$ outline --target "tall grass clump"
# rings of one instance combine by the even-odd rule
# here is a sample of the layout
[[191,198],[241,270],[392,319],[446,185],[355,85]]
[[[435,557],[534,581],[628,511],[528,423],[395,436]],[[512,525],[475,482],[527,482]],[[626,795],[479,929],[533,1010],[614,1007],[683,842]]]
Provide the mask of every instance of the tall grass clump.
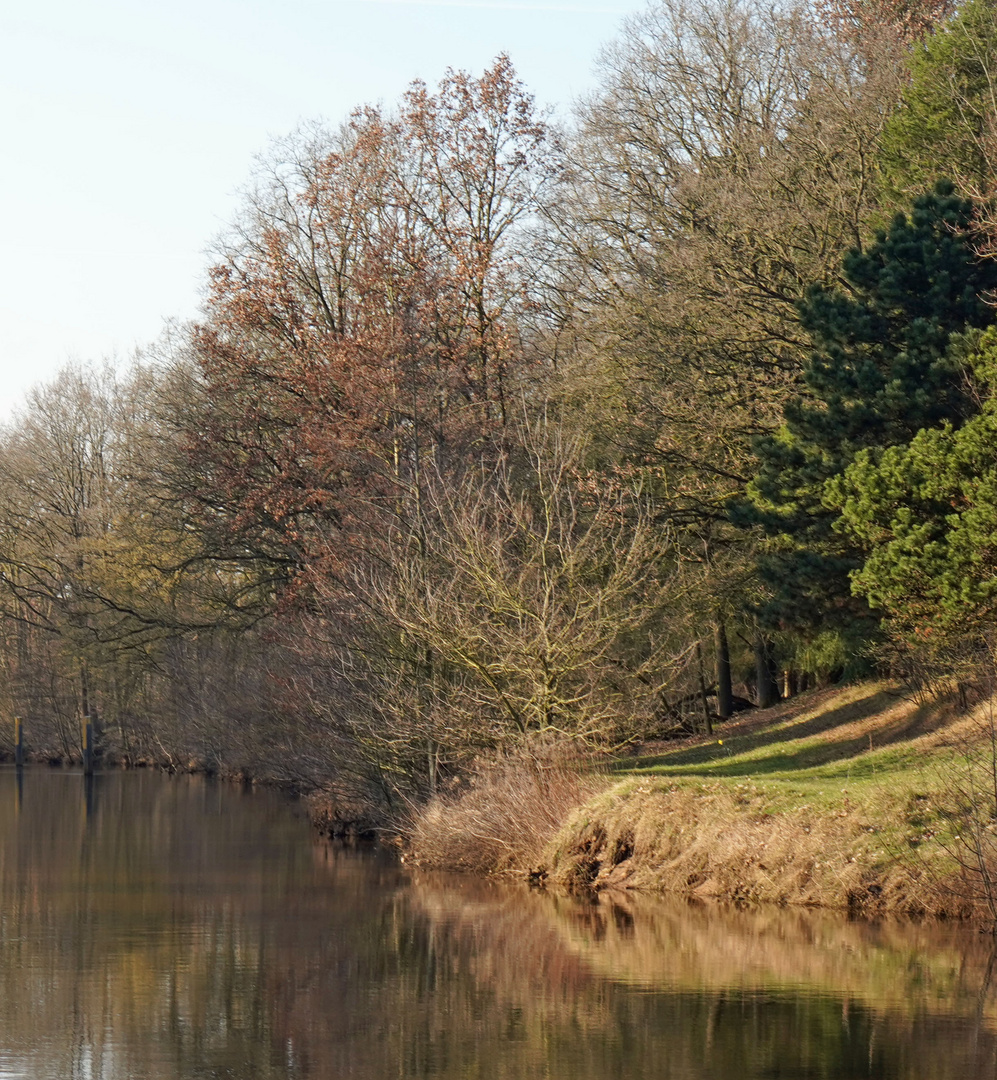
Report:
[[534,746],[480,762],[469,777],[415,811],[407,830],[408,858],[419,865],[439,869],[491,874],[527,874],[541,864],[543,851],[571,812],[607,785],[590,760],[559,747]]

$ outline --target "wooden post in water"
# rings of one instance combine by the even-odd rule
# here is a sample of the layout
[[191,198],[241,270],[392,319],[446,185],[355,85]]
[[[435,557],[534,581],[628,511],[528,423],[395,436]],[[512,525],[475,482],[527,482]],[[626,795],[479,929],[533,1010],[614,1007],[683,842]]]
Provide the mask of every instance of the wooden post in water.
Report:
[[20,717],[14,717],[14,745],[15,767],[20,768],[24,765],[24,760],[23,725]]
[[84,775],[91,776],[94,770],[93,737],[93,726],[91,718],[88,716],[83,717],[82,732],[83,767]]

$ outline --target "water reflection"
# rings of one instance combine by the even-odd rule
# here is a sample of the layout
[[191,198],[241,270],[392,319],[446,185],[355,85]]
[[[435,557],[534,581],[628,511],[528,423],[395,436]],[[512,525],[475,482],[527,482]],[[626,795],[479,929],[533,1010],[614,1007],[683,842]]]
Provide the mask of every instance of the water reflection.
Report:
[[358,1078],[664,1078],[967,1078],[997,1075],[997,1002],[992,941],[956,926],[855,923],[828,913],[738,910],[619,897],[584,903],[463,879],[408,874],[382,853],[345,851],[313,840],[299,814],[274,793],[244,791],[199,780],[140,773],[83,776],[59,770],[26,770],[21,789],[13,769],[1,771],[0,854],[0,1077],[120,1080]]

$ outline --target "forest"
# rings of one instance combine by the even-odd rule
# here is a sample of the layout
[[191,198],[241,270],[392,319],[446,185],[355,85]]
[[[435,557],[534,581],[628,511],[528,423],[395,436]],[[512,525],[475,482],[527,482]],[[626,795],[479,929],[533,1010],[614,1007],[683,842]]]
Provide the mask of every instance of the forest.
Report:
[[338,127],[308,125],[271,146],[250,177],[241,213],[216,244],[200,320],[172,327],[128,367],[73,365],[34,392],[0,435],[0,708],[6,747],[21,716],[34,757],[78,759],[83,718],[94,722],[106,760],[246,776],[328,793],[343,814],[383,822],[455,790],[491,763],[576,751],[605,753],[647,738],[711,730],[740,709],[876,672],[924,691],[973,683],[994,667],[997,535],[997,6],[982,0],[654,0],[601,54],[598,86],[563,125],[537,106],[505,55],[480,75],[450,69],[434,87],[416,81],[392,108],[361,106]]

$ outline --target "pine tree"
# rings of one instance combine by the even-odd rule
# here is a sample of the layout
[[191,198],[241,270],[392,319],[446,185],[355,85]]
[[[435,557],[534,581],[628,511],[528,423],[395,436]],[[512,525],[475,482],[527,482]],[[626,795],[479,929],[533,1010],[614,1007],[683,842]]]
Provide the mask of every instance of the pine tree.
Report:
[[844,288],[813,287],[799,306],[801,321],[813,340],[814,350],[803,374],[808,394],[786,404],[781,430],[755,445],[760,467],[745,499],[734,508],[735,521],[760,523],[771,540],[758,568],[772,595],[762,615],[770,625],[812,631],[830,626],[863,636],[873,625],[867,605],[850,594],[849,574],[861,566],[863,551],[853,540],[834,531],[838,510],[826,498],[829,481],[843,473],[859,452],[908,443],[919,429],[936,427],[947,421],[957,426],[969,412],[957,366],[947,354],[948,339],[958,330],[989,325],[994,314],[983,298],[997,286],[997,264],[979,257],[974,247],[972,203],[955,195],[952,184],[940,181],[932,191],[916,200],[909,218],[900,213],[867,251],[853,250],[843,261]]
[[827,497],[841,510],[840,529],[869,552],[864,564],[853,576],[853,589],[906,632],[965,635],[992,613],[997,591],[997,326],[956,338],[950,350],[975,388],[980,410],[957,429],[951,423],[918,432],[909,444],[895,446],[878,455],[863,450],[845,473],[830,483]]

